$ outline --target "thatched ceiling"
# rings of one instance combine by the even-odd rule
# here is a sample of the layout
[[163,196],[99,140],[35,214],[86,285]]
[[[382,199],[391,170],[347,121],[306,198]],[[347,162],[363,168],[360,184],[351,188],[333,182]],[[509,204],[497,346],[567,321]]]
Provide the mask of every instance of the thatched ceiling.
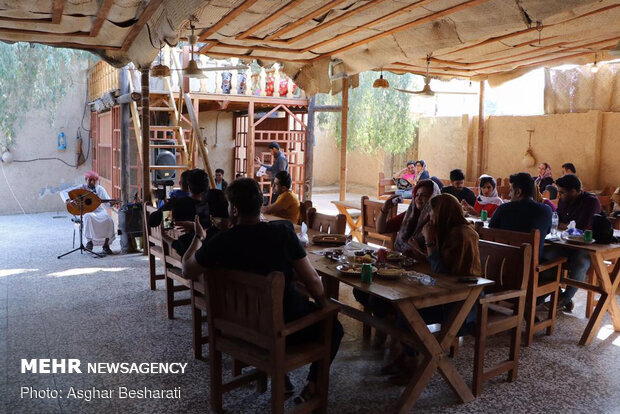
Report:
[[339,67],[351,75],[364,70],[383,68],[397,72],[425,73],[426,59],[430,53],[430,74],[436,76],[455,76],[475,79],[510,75],[539,66],[589,62],[605,59],[620,40],[620,0],[252,0],[98,0],[36,0],[0,1],[0,39],[8,41],[28,41],[94,50],[111,63],[120,65],[132,60],[139,65],[149,65],[163,39],[172,45],[187,34],[188,17],[195,14],[203,53],[216,57],[234,57],[283,62],[287,73],[310,94],[330,89],[328,70],[331,60],[339,59],[344,63]]

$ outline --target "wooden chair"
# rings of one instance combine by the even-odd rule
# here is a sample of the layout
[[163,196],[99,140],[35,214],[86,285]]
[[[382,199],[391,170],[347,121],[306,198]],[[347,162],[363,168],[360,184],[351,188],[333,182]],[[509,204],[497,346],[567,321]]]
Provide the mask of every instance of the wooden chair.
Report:
[[346,217],[342,213],[335,216],[318,213],[315,208],[308,209],[307,222],[309,228],[327,234],[345,234],[346,230]]
[[[481,395],[483,382],[502,373],[508,372],[508,381],[512,382],[517,379],[521,334],[521,323],[523,316],[527,291],[529,266],[531,261],[532,249],[531,245],[525,244],[518,247],[486,241],[480,241],[480,254],[483,273],[483,277],[494,280],[496,284],[485,290],[485,295],[479,299],[478,308],[478,318],[476,330],[472,392],[476,396]],[[509,331],[511,335],[509,359],[485,371],[484,366],[484,361],[487,338],[492,335]]]
[[[532,248],[531,261],[528,265],[528,273],[529,279],[525,315],[526,321],[525,346],[529,346],[533,342],[534,334],[545,329],[547,335],[551,335],[554,330],[557,311],[558,290],[561,276],[562,264],[566,262],[566,258],[561,258],[540,264],[539,261],[540,231],[536,230],[526,233],[482,227],[482,223],[477,223],[476,228],[481,240],[491,241],[519,247],[523,244],[530,244]],[[551,305],[546,318],[536,322],[536,311],[537,299],[551,294],[550,301]],[[540,272],[557,267],[554,280],[540,281]]]
[[[316,361],[320,362],[317,383],[317,396],[297,407],[296,411],[309,412],[317,409],[323,413],[327,412],[332,323],[339,308],[333,304],[287,324],[284,323],[283,314],[284,275],[279,272],[272,272],[266,276],[225,269],[211,269],[202,276],[206,279],[211,379],[211,407],[216,412],[222,412],[222,393],[256,380],[264,384],[265,374],[271,377],[271,413],[284,413],[284,377],[287,372]],[[226,383],[222,383],[222,357],[223,353],[244,364],[257,368],[246,373],[236,376]],[[320,324],[320,332],[315,341],[293,346],[285,344],[287,336],[316,324]]]
[[193,337],[192,342],[193,344],[194,358],[198,359],[202,359],[202,346],[207,343],[209,339],[208,335],[203,335],[203,323],[207,321],[206,313],[207,311],[206,287],[201,279],[200,281],[190,281],[192,316],[192,329]]
[[506,186],[502,186],[498,185],[497,188],[498,194],[500,198],[505,199],[510,199],[510,185]]
[[182,271],[182,259],[171,246],[172,239],[164,237],[166,243],[165,248],[164,263],[166,291],[166,299],[167,315],[168,319],[174,319],[174,308],[180,306],[191,305],[191,293],[189,297],[180,299],[175,297],[175,293],[190,290],[191,285],[191,281],[183,276]]
[[392,178],[386,178],[384,173],[380,171],[377,189],[377,198],[385,198],[395,194],[395,187],[394,182]]
[[[393,248],[393,239],[396,234],[381,234],[376,231],[376,220],[384,203],[382,202],[369,200],[370,199],[366,196],[361,197],[362,233],[362,243],[372,243],[381,245],[391,249]],[[388,218],[389,219],[395,216],[395,209],[391,209]]]
[[153,227],[149,227],[149,219],[151,214],[157,211],[158,209],[146,203],[144,204],[143,213],[145,230],[144,245],[145,251],[149,261],[149,272],[150,290],[156,290],[156,281],[165,279],[165,274],[156,274],[156,265],[155,261],[158,257],[163,264],[164,262],[163,222],[159,226]]
[[605,212],[608,216],[611,212],[612,208],[612,199],[611,195],[599,195],[596,197],[598,197],[601,207],[601,211]]
[[300,225],[305,222],[307,223],[307,212],[313,205],[311,200],[306,200],[301,203],[300,204],[300,211],[298,224]]

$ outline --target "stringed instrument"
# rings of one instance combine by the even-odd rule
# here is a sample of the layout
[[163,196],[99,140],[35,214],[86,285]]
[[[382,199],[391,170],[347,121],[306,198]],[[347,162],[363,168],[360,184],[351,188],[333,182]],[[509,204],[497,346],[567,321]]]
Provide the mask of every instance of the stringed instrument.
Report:
[[66,204],[67,210],[70,214],[78,216],[81,214],[89,213],[95,210],[103,203],[109,202],[112,203],[119,203],[119,201],[114,199],[100,199],[98,195],[87,189],[83,188],[80,188],[69,191],[68,196],[72,202]]

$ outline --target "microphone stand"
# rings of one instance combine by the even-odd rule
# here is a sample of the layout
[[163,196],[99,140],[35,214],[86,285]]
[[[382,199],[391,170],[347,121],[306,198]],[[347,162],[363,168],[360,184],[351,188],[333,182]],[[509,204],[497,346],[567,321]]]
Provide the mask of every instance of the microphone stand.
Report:
[[83,203],[80,199],[90,194],[86,193],[76,198],[71,201],[80,200],[80,206],[79,204],[80,212],[80,221],[79,228],[80,242],[80,246],[57,257],[59,259],[63,257],[79,250],[82,255],[84,250],[103,259],[104,255],[95,252],[85,247],[83,243]]

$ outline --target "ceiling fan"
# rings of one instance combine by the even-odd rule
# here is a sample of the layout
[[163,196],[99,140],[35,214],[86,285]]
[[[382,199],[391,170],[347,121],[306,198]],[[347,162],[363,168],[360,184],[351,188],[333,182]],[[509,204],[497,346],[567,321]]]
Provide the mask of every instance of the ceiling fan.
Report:
[[465,95],[477,95],[477,92],[468,92],[446,91],[433,91],[430,86],[431,78],[429,75],[429,68],[431,56],[429,53],[426,60],[426,75],[424,78],[424,86],[422,90],[418,91],[413,91],[404,89],[394,88],[396,90],[400,92],[412,94],[416,95],[420,95],[432,97],[436,94],[442,94]]

